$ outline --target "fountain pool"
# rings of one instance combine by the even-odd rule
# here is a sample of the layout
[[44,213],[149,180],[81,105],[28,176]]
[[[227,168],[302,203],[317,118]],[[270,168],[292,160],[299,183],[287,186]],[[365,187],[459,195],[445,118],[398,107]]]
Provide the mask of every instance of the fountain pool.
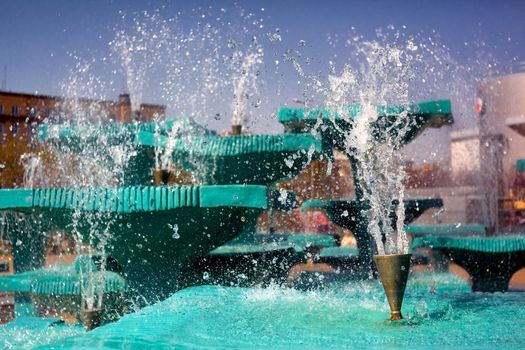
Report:
[[498,347],[508,349],[521,349],[525,341],[524,327],[525,311],[522,306],[525,301],[525,293],[470,293],[468,284],[450,274],[418,273],[409,278],[404,305],[405,320],[391,323],[385,319],[388,307],[380,284],[374,280],[355,284],[334,284],[330,289],[306,292],[277,288],[243,288],[212,286],[200,286],[182,290],[163,302],[147,307],[116,322],[87,333],[71,326],[59,325],[48,328],[46,337],[40,332],[13,326],[0,328],[2,348],[77,349],[139,349],[147,347],[158,349],[171,348],[213,349],[224,348],[249,349],[263,348],[286,349],[386,349],[403,349],[409,347],[432,349],[493,349]]

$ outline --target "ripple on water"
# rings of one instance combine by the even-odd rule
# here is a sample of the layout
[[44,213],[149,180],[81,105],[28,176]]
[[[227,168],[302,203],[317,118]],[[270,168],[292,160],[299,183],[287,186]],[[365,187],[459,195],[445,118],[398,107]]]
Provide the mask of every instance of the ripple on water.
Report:
[[[464,349],[522,348],[525,343],[523,331],[525,312],[522,306],[525,301],[525,293],[486,294],[469,292],[466,285],[448,275],[431,275],[414,278],[409,284],[403,308],[405,321],[393,323],[386,320],[389,312],[380,284],[374,281],[357,284],[339,284],[328,290],[306,292],[289,289],[271,288],[261,289],[228,288],[213,286],[194,287],[180,291],[167,300],[125,317],[118,322],[102,327],[84,335],[64,339],[54,344],[53,348],[140,348],[148,345],[157,348],[170,348],[174,347],[211,349],[215,348],[332,349],[348,348],[369,349],[419,347],[439,349],[447,348]],[[432,290],[428,287],[437,280],[445,283],[448,279],[448,287]]]

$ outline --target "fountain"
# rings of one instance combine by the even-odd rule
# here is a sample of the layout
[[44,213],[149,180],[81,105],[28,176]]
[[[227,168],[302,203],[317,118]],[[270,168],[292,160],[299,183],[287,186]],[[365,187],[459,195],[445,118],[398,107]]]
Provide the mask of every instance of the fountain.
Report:
[[[159,132],[159,125],[155,123],[153,133],[145,131],[143,126],[104,127],[86,137],[83,126],[43,128],[42,140],[53,136],[61,143],[76,146],[81,141],[96,144],[101,137],[109,145],[121,143],[131,139],[135,147],[133,155],[120,164],[125,169],[144,169],[143,164],[151,164],[151,150],[165,149],[170,160],[185,170],[193,163],[201,164],[210,160],[219,165],[211,168],[215,169],[211,183],[243,183],[242,187],[230,185],[179,187],[148,187],[154,176],[156,183],[168,183],[170,169],[159,169],[156,155],[153,176],[135,176],[125,171],[126,176],[116,180],[121,187],[137,180],[142,187],[91,188],[85,189],[66,188],[4,191],[5,209],[43,213],[59,227],[73,227],[81,239],[100,245],[103,252],[119,262],[130,284],[131,291],[147,300],[165,297],[183,286],[177,283],[186,263],[243,232],[254,232],[255,219],[262,209],[268,209],[265,187],[245,184],[260,183],[267,184],[293,174],[290,169],[301,169],[296,164],[310,161],[319,154],[321,144],[328,157],[333,148],[343,151],[352,162],[358,207],[356,237],[364,238],[359,247],[359,264],[362,270],[371,274],[373,246],[380,255],[390,254],[388,258],[403,257],[398,266],[406,269],[406,254],[393,254],[395,246],[403,252],[407,248],[403,237],[404,209],[401,205],[395,214],[400,217],[392,231],[389,224],[382,215],[384,203],[376,200],[374,186],[380,186],[381,182],[365,183],[370,180],[369,160],[378,156],[367,148],[382,145],[396,149],[408,142],[428,126],[440,126],[450,120],[450,102],[437,101],[407,106],[374,106],[367,102],[344,107],[339,97],[328,106],[335,105],[336,110],[319,110],[281,109],[279,119],[288,133],[283,136],[240,136],[245,109],[244,92],[247,77],[241,75],[235,85],[234,119],[232,123],[236,136],[220,138],[214,136],[167,138]],[[92,296],[88,296],[86,316],[96,314],[102,305],[100,296],[95,309]],[[395,286],[394,297],[401,298],[408,272],[399,270],[404,279]],[[383,277],[386,290],[393,289],[386,282],[393,272],[382,272],[383,258],[376,258],[380,273]],[[258,56],[247,55],[243,61],[243,72],[258,62]],[[392,320],[402,318],[399,309],[402,300],[392,301]],[[345,95],[346,81],[340,82],[338,77],[331,77],[330,82]],[[103,227],[103,237],[92,237],[93,227]],[[380,195],[391,199],[391,188],[386,187]],[[204,237],[189,236],[191,231],[203,232]],[[227,226],[220,217],[228,217],[228,233],[221,228]],[[397,232],[397,245],[389,246],[395,232]],[[140,232],[157,232],[155,238]],[[351,74],[346,67],[341,80]],[[286,156],[291,157],[292,163],[281,161]],[[175,265],[167,265],[168,259],[174,259]],[[397,178],[394,184],[396,188],[401,184]],[[240,172],[238,164],[246,164]],[[160,132],[167,134],[165,125]],[[105,237],[113,241],[107,245]],[[221,208],[217,214],[212,208]],[[283,170],[284,163],[289,169]]]
[[[321,138],[326,140],[319,142],[312,135],[258,136],[237,136],[220,138],[213,136],[177,140],[170,148],[174,153],[174,159],[190,159],[188,145],[199,146],[195,152],[203,160],[218,161],[221,166],[216,179],[231,183],[242,180],[243,186],[227,185],[217,185],[182,187],[139,187],[135,186],[110,188],[74,189],[64,188],[2,191],[2,209],[42,213],[56,225],[65,228],[73,226],[84,239],[94,239],[89,235],[92,225],[101,225],[111,217],[106,229],[113,244],[104,245],[105,253],[121,264],[132,292],[148,300],[164,297],[183,286],[173,282],[183,280],[180,275],[188,261],[206,253],[244,231],[253,233],[255,221],[260,211],[268,208],[268,201],[265,187],[245,184],[261,182],[267,183],[291,174],[289,169],[300,169],[296,162],[310,161],[315,154],[319,154],[321,143],[346,150],[337,140],[343,136],[333,136],[331,129],[325,128]],[[451,112],[446,102],[432,102],[409,107],[408,120],[405,125],[404,142],[408,142],[426,125],[440,125]],[[140,146],[138,153],[144,158],[148,151],[142,149],[159,145],[150,141],[155,135],[127,128],[115,131],[113,127],[102,132],[110,133],[112,142],[121,142],[135,133],[134,142]],[[298,110],[281,110],[281,123],[289,130],[291,124],[307,132],[308,118],[298,117]],[[372,127],[376,136],[380,127],[388,127],[385,122],[395,125],[395,116],[404,112],[403,107],[377,107],[385,120]],[[59,128],[52,133],[69,142],[83,131],[78,128]],[[360,244],[360,263],[363,269],[370,270],[371,245]],[[279,160],[292,155],[295,162],[284,172]],[[246,164],[246,172],[234,172],[235,164]],[[351,110],[355,119],[360,113],[360,106],[353,106]],[[198,226],[198,231],[208,233],[202,236],[189,235]],[[221,229],[227,225],[219,217],[228,217],[228,232]],[[355,220],[362,227],[367,220],[362,217]],[[156,232],[154,239],[140,232]],[[98,134],[90,135],[89,142],[96,142]],[[92,315],[97,310],[88,305],[88,315]],[[352,125],[341,119],[347,132]],[[50,133],[45,127],[42,132],[44,139]],[[357,203],[367,203],[358,196]],[[266,168],[259,166],[263,160]],[[208,220],[202,218],[204,211]],[[354,168],[359,166],[353,160]],[[393,133],[399,132],[395,127]]]
[[[152,342],[158,346],[175,346],[183,344],[192,347],[203,347],[219,344],[224,347],[269,346],[277,341],[280,347],[293,347],[305,342],[317,347],[336,348],[358,344],[381,347],[389,344],[410,345],[405,339],[417,339],[418,343],[430,346],[440,340],[444,331],[448,333],[447,341],[454,344],[460,341],[466,346],[474,344],[473,340],[451,330],[449,323],[450,316],[443,312],[452,301],[456,310],[466,303],[471,307],[483,305],[485,310],[470,321],[482,328],[493,322],[495,312],[506,312],[502,305],[512,310],[520,303],[520,298],[506,297],[493,297],[489,301],[473,296],[451,300],[432,297],[426,292],[434,282],[430,279],[406,281],[409,269],[409,254],[399,255],[404,260],[398,265],[387,263],[383,272],[383,255],[375,258],[391,307],[391,321],[401,318],[401,305],[405,288],[411,292],[404,302],[412,307],[405,314],[410,329],[419,329],[411,334],[403,328],[389,329],[382,322],[383,317],[382,301],[374,299],[377,292],[373,283],[365,280],[364,287],[335,286],[328,295],[316,291],[306,293],[290,290],[276,290],[274,286],[264,290],[207,286],[189,288],[174,294],[171,298],[82,336],[76,336],[61,340],[54,346],[63,347],[83,347],[122,346],[139,347],[146,342]],[[268,208],[268,199],[265,187],[253,185],[219,185],[194,187],[128,187],[114,190],[106,189],[42,189],[6,191],[2,193],[2,209],[44,212],[46,217],[56,217],[60,220],[67,220],[67,212],[79,208],[83,211],[111,211],[127,217],[119,219],[142,223],[145,232],[154,230],[163,234],[163,242],[170,241],[173,231],[163,230],[161,224],[155,228],[146,219],[154,216],[158,220],[166,210],[165,226],[171,222],[177,223],[181,237],[191,233],[202,218],[203,209],[208,215],[217,207],[219,218],[215,223],[222,223],[221,216],[228,215],[229,237],[239,234],[247,223],[235,230],[231,225],[235,222],[242,223],[241,216],[248,222],[264,209]],[[149,270],[154,278],[148,281],[140,278],[134,271],[138,259],[150,258],[143,250],[134,250],[132,254],[117,251],[134,245],[139,240],[131,241],[126,221],[122,221],[122,232],[115,231],[116,246],[107,253],[123,260],[130,257],[134,259],[123,267],[130,284],[154,285],[151,292],[158,296],[158,285],[167,269],[157,263]],[[87,327],[96,326],[97,309],[93,308],[84,313]],[[467,286],[447,280],[440,288],[447,288],[465,290]],[[318,307],[304,311],[305,298],[317,300]],[[154,249],[160,249],[162,257],[178,248],[157,245]],[[187,215],[193,210],[197,213],[191,226],[183,226],[180,222],[191,221]],[[210,243],[205,243],[207,247],[217,246],[229,239],[225,237]],[[54,329],[71,332],[69,326],[53,323]],[[312,332],[308,324],[325,324],[322,329]],[[404,275],[400,281],[392,277],[392,268],[397,273],[402,271]],[[428,203],[421,201],[422,206],[440,206],[439,201],[433,200]],[[518,336],[508,340],[510,345],[519,343],[523,340]],[[483,340],[490,344],[498,340],[487,335]],[[285,335],[294,326],[295,332],[293,338]],[[374,325],[368,332],[359,324]],[[210,251],[200,242],[199,252]],[[189,254],[187,242],[181,253]],[[427,301],[421,305],[419,298],[424,296]],[[218,315],[216,320],[210,319],[210,313]],[[177,280],[172,273],[166,280]],[[224,230],[215,224],[217,233]],[[177,214],[185,207],[189,212]],[[146,293],[148,288],[140,290],[140,294]],[[415,202],[406,201],[405,205],[409,206]],[[226,323],[235,327],[223,328]],[[410,213],[403,221],[410,221]],[[347,315],[354,315],[351,322]],[[261,302],[267,306],[261,310]],[[234,205],[240,208],[235,213]]]
[[[246,135],[246,77],[235,78],[232,129],[225,137],[181,118],[178,122],[191,125],[190,130],[172,121],[134,122],[123,125],[46,125],[41,128],[40,139],[80,158],[89,158],[98,147],[111,154],[92,158],[90,164],[112,157],[119,166],[104,173],[109,179],[87,179],[87,174],[74,174],[65,185],[0,191],[0,210],[17,219],[24,214],[36,225],[52,225],[73,232],[78,246],[75,265],[44,268],[38,256],[44,244],[43,234],[32,227],[9,234],[19,268],[16,275],[0,277],[0,290],[29,294],[38,305],[49,305],[49,309],[73,311],[90,333],[52,318],[19,317],[0,331],[0,346],[11,348],[27,343],[55,348],[142,348],[146,346],[196,348],[384,348],[462,346],[520,347],[525,340],[519,323],[500,322],[502,317],[524,318],[522,295],[484,295],[468,293],[468,284],[447,274],[412,273],[406,226],[428,209],[444,206],[439,198],[405,198],[400,150],[426,129],[452,123],[451,102],[444,100],[410,104],[405,84],[391,93],[399,95],[399,104],[391,105],[387,97],[369,98],[368,90],[355,94],[358,104],[343,96],[355,93],[352,70],[346,66],[341,75],[329,74],[330,89],[323,108],[282,108],[277,115],[286,132],[279,135]],[[330,169],[334,148],[349,158],[356,189],[354,198],[306,201],[300,209],[322,209],[339,225],[352,231],[358,242],[357,254],[343,250],[332,236],[291,234],[280,232],[256,233],[256,220],[263,211],[286,210],[296,206],[295,194],[275,186],[279,181],[292,178],[316,158],[327,162]],[[306,283],[315,284],[330,275],[339,277],[344,266],[352,279],[334,278],[326,289],[297,289],[290,272],[302,264],[312,271]],[[248,73],[263,57],[257,54],[239,54],[238,63]],[[398,63],[399,51],[391,50],[387,61],[380,61],[380,67]],[[126,73],[131,74],[133,59],[125,59]],[[385,321],[387,310],[384,292],[390,308],[390,319]],[[400,67],[400,76],[411,73]],[[132,88],[141,90],[140,79]],[[132,50],[121,42],[116,46]],[[95,169],[80,167],[80,172]],[[378,273],[383,287],[375,279]],[[416,239],[412,247],[421,246]]]
[[[370,217],[371,208],[380,204],[373,202],[371,183],[364,182],[361,178],[369,165],[362,161],[359,154],[355,149],[358,145],[348,144],[346,137],[355,128],[360,128],[359,119],[364,119],[365,107],[361,105],[352,105],[343,115],[327,110],[282,109],[279,114],[281,121],[289,132],[310,130],[314,127],[318,128],[326,143],[345,153],[352,164],[356,196],[355,200],[324,204],[323,202],[305,203],[305,207],[329,207],[328,213],[333,220],[351,230],[356,238],[359,249],[358,265],[361,277],[371,275],[372,252],[376,251],[375,261],[392,309],[391,320],[401,319],[400,308],[408,274],[410,254],[389,253],[385,257],[385,251],[380,252],[379,244],[390,239],[387,229],[391,227],[395,232],[400,226],[397,217],[401,214],[403,218],[402,226],[417,216],[412,209],[406,219],[404,210],[400,212],[398,203],[395,207],[387,206],[387,217],[377,216]],[[406,110],[401,106],[376,106],[377,116],[367,126],[373,139],[371,147],[379,147],[382,143],[394,148],[409,142],[426,127],[439,127],[452,121],[450,103],[446,101],[434,101],[410,106]],[[373,236],[369,220],[378,220],[381,232],[379,237]],[[442,202],[430,200],[422,203],[422,208],[436,207]],[[420,210],[417,200],[404,205]],[[374,157],[373,152],[367,151],[370,156]]]
[[[180,137],[170,142],[164,134],[168,133],[169,125],[152,126],[146,125],[120,127],[116,125],[107,126],[91,137],[89,143],[108,133],[113,143],[126,138],[134,140],[135,154],[127,168],[136,170],[128,173],[123,177],[135,181],[142,179],[141,185],[152,183],[155,172],[144,171],[150,176],[135,175],[137,169],[147,167],[153,170],[153,150],[159,149],[172,151],[171,162],[184,171],[194,173],[207,169],[206,173],[199,174],[199,178],[203,183],[222,184],[240,183],[245,184],[262,184],[267,185],[283,178],[289,178],[298,172],[313,159],[320,156],[321,143],[310,134],[278,135],[247,135],[220,137],[215,135]],[[42,127],[40,138],[54,143],[69,145],[83,132],[83,127],[53,126],[52,128]],[[274,192],[270,191],[273,209],[288,208],[293,204],[294,194],[282,190]],[[249,235],[256,230],[248,229],[244,231]],[[193,276],[187,283],[192,285]],[[243,164],[242,170],[238,168],[238,164]],[[155,128],[157,135],[150,130]],[[179,281],[186,279],[179,276]],[[220,254],[220,249],[215,254]]]
[[[236,236],[248,227],[253,226],[258,215],[261,211],[268,208],[267,189],[262,186],[217,185],[213,186],[129,187],[110,189],[66,189],[2,190],[2,209],[42,213],[60,227],[66,228],[72,225],[72,212],[79,209],[83,218],[92,213],[103,213],[113,215],[110,230],[114,243],[108,246],[108,253],[121,264],[126,275],[132,285],[140,294],[158,297],[177,289],[175,282],[178,271],[188,257],[204,253]],[[77,230],[89,237],[89,228],[80,223]],[[228,230],[223,230],[227,223],[219,218],[224,216],[228,217]],[[190,233],[199,228],[205,234],[195,235]],[[208,220],[202,220],[205,214]]]

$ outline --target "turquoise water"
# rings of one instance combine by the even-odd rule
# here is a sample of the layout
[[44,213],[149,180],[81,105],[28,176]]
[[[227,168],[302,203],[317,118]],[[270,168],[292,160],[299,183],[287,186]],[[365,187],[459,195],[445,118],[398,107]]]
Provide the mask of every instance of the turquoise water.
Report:
[[386,321],[389,311],[381,286],[375,281],[356,284],[341,283],[328,290],[305,292],[279,288],[251,289],[204,286],[189,288],[174,294],[171,298],[124,317],[119,321],[86,333],[67,335],[72,330],[63,330],[62,339],[26,344],[29,348],[54,349],[140,349],[144,348],[217,349],[225,348],[248,349],[267,348],[280,349],[403,349],[408,347],[431,349],[493,349],[497,347],[523,349],[525,345],[525,293],[500,293],[492,294],[472,293],[464,282],[447,274],[425,275],[410,278],[403,309],[405,320],[397,323]]
[[27,316],[18,316],[15,320],[6,325],[0,327],[0,349],[32,349],[38,346],[53,343],[65,337],[86,334],[81,325],[69,325],[58,319],[45,319]]

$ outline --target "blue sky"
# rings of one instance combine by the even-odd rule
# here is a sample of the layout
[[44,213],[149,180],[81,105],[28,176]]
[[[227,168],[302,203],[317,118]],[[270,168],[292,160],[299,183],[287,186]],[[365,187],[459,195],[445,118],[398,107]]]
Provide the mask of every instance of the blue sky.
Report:
[[[382,0],[354,1],[250,1],[234,3],[226,1],[91,1],[57,0],[42,1],[28,0],[4,1],[0,3],[0,83],[4,77],[4,67],[7,67],[7,90],[46,94],[62,94],[61,83],[70,78],[70,70],[81,60],[94,62],[93,74],[112,81],[103,96],[114,99],[121,91],[128,90],[126,79],[118,64],[101,64],[111,53],[108,43],[114,39],[116,30],[132,31],[130,18],[143,11],[156,12],[164,19],[175,18],[186,29],[198,26],[197,21],[201,13],[220,13],[224,8],[222,25],[229,33],[238,31],[248,21],[239,19],[239,11],[254,12],[254,18],[263,19],[264,28],[253,32],[260,37],[277,31],[282,39],[279,43],[263,42],[265,64],[280,59],[288,48],[296,48],[300,40],[307,42],[301,49],[302,54],[314,60],[310,68],[314,72],[326,68],[330,60],[335,60],[340,66],[350,59],[351,52],[340,45],[330,45],[329,41],[343,41],[356,35],[362,36],[364,40],[375,38],[377,30],[392,25],[406,36],[414,35],[424,38],[430,37],[446,47],[456,63],[466,67],[473,66],[472,75],[482,75],[486,67],[480,67],[479,57],[488,57],[502,66],[525,59],[525,1],[430,1],[426,0],[408,1],[386,1]],[[300,93],[302,81],[296,82],[296,74],[291,64],[282,64],[277,72],[267,73],[262,91],[272,94],[279,89],[279,97],[266,101],[261,113],[266,114],[289,102]],[[154,82],[144,88],[142,99],[146,102],[168,104],[157,90]]]
[[[398,27],[406,24],[408,32],[430,31],[435,29],[445,44],[462,60],[472,55],[473,47],[465,47],[465,43],[472,43],[484,39],[495,55],[504,63],[515,57],[523,59],[525,55],[525,1],[388,1],[370,0],[366,1],[258,1],[240,2],[238,6],[256,11],[264,7],[267,18],[267,26],[281,29],[284,39],[294,42],[304,37],[313,47],[325,47],[327,35],[337,33],[344,35],[353,26],[363,35],[372,37],[377,28],[392,24]],[[8,1],[0,2],[0,66],[7,66],[8,76],[7,87],[12,90],[30,92],[57,93],[56,81],[63,78],[65,68],[73,62],[67,53],[90,56],[97,51],[103,53],[108,49],[107,44],[114,36],[114,28],[121,23],[121,11],[131,14],[138,11],[164,8],[161,12],[167,17],[175,16],[178,11],[189,11],[193,8],[210,6],[232,8],[232,2],[210,1],[199,2],[185,1],[164,2],[160,1],[80,1],[70,0],[30,1],[26,0]]]

